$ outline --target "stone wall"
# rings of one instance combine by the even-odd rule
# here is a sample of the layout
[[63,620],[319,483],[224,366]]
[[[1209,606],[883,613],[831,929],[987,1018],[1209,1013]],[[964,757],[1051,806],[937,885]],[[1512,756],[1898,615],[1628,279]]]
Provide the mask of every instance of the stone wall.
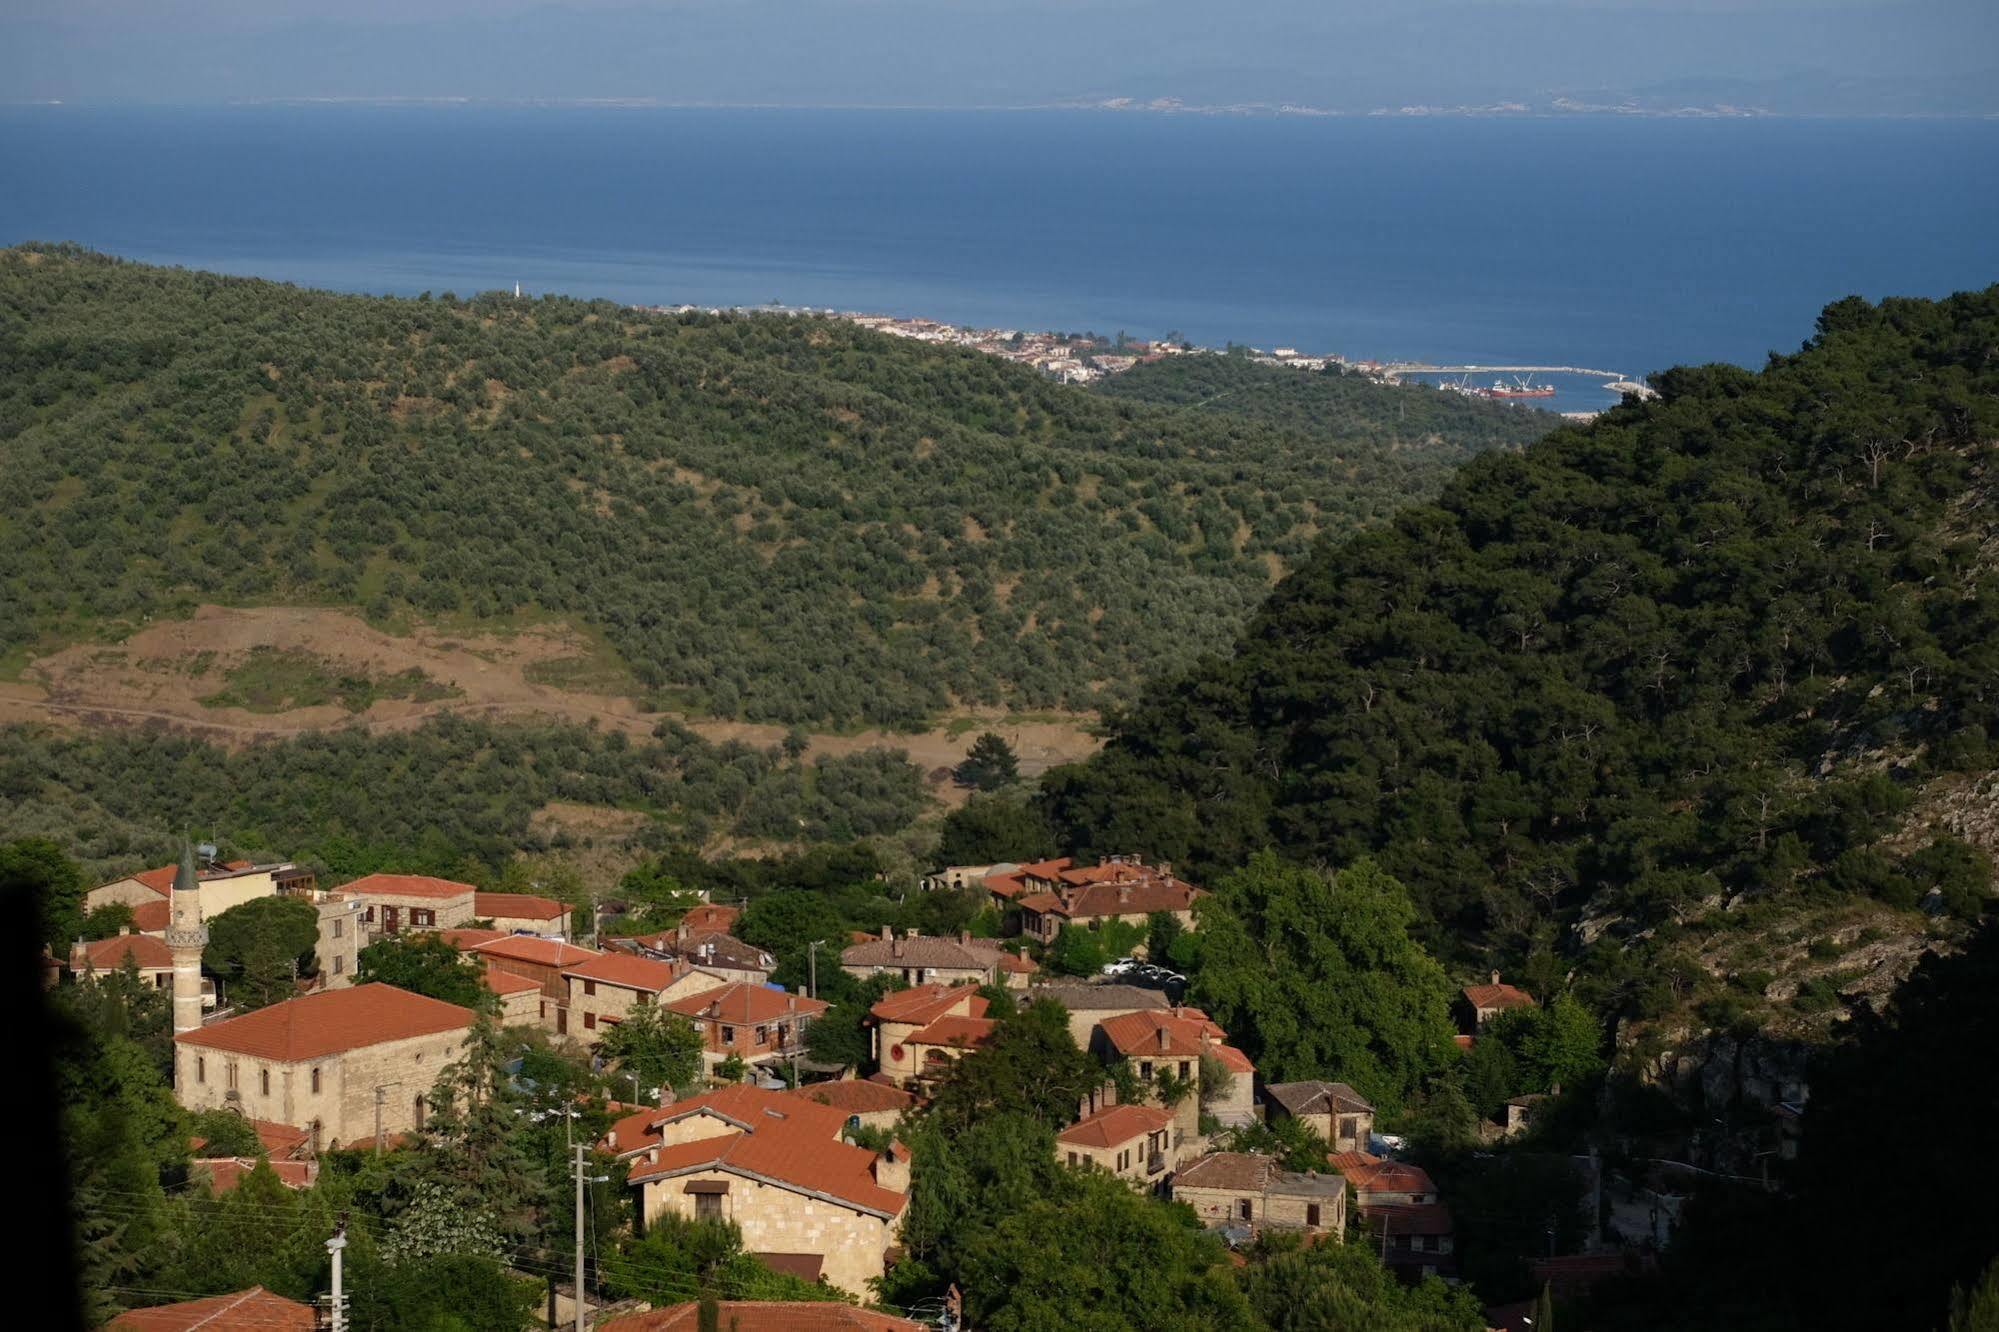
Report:
[[[457,1058],[465,1034],[458,1030],[381,1043],[307,1061],[287,1062],[177,1042],[175,1053],[175,1096],[187,1109],[231,1109],[251,1118],[286,1124],[310,1132],[318,1123],[322,1148],[373,1136],[376,1130],[376,1089],[382,1089],[380,1130],[386,1134],[407,1133],[418,1125],[417,1097],[427,1096],[443,1069]],[[318,1092],[314,1092],[313,1071],[319,1074]]]
[[325,988],[340,988],[352,983],[352,976],[358,965],[358,954],[363,937],[362,905],[358,900],[336,895],[329,895],[316,902],[319,934],[316,955],[320,975]]
[[741,1227],[743,1249],[752,1252],[805,1253],[820,1255],[825,1263],[821,1274],[830,1284],[860,1296],[869,1295],[868,1281],[885,1273],[884,1251],[896,1243],[901,1218],[891,1221],[828,1201],[723,1171],[701,1171],[646,1183],[642,1186],[642,1213],[647,1224],[669,1212],[692,1219],[696,1214],[696,1197],[685,1190],[694,1181],[726,1184],[728,1192],[721,1197],[722,1216]]

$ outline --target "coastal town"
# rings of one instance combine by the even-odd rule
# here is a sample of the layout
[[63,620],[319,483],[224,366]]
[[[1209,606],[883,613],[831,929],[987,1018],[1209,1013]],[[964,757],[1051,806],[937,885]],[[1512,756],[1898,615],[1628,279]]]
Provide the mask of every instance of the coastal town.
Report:
[[[1183,999],[1185,983],[1156,943],[1197,933],[1206,890],[1136,856],[938,867],[919,891],[965,895],[1004,926],[997,935],[854,932],[834,956],[817,957],[804,993],[772,982],[778,959],[735,935],[741,904],[690,900],[669,927],[607,934],[596,908],[425,875],[374,872],[333,887],[293,862],[220,861],[189,846],[180,860],[89,888],[83,904],[121,927],[48,963],[50,986],[123,982],[170,997],[173,1096],[189,1114],[241,1121],[245,1144],[218,1151],[190,1141],[189,1188],[222,1196],[267,1173],[284,1191],[314,1190],[328,1161],[420,1149],[452,1108],[439,1088],[496,1026],[600,1072],[619,1094],[578,1097],[608,1124],[593,1144],[575,1143],[580,1225],[585,1171],[623,1181],[634,1233],[684,1223],[725,1222],[757,1263],[824,1290],[829,1307],[721,1300],[721,1325],[744,1329],[969,1327],[956,1297],[928,1310],[885,1310],[875,1294],[902,1256],[913,1169],[903,1132],[957,1079],[962,1062],[996,1047],[1009,1020],[1045,1022],[1053,1040],[1094,1070],[1053,1143],[1061,1169],[1106,1174],[1141,1194],[1185,1205],[1195,1222],[1237,1250],[1268,1236],[1365,1245],[1402,1281],[1459,1279],[1452,1202],[1376,1123],[1376,1108],[1331,1066],[1306,1079],[1268,1080],[1223,1026]],[[311,974],[271,1003],[241,1001],[203,968],[211,924],[274,901],[308,907],[317,932]],[[110,1321],[118,1329],[343,1328],[350,1298],[336,1258],[330,1287],[311,1305],[258,1288],[133,1310]],[[546,1278],[550,1324],[635,1332],[695,1326],[696,1304],[621,1300],[593,1289],[579,1257],[575,1279]],[[813,1057],[809,1032],[833,1007],[816,992],[833,969],[868,988],[864,1056],[843,1064]],[[378,945],[423,950],[477,978],[485,1002],[457,1004],[369,976]],[[616,1033],[625,1024],[671,1023],[699,1055],[678,1083],[649,1083]],[[1470,1049],[1488,1021],[1536,1000],[1496,974],[1459,992],[1459,1047]],[[1067,931],[1143,941],[1090,976],[1065,975],[1051,964]],[[1536,1098],[1525,1097],[1479,1131],[1495,1143],[1525,1130]],[[1548,1261],[1546,1280],[1619,1264],[1587,1255]]]

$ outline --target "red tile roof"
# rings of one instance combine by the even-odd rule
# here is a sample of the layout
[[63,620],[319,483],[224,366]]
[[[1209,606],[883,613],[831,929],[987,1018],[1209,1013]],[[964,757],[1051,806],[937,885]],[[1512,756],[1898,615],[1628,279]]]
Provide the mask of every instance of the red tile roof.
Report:
[[1454,1230],[1453,1218],[1447,1206],[1438,1203],[1419,1205],[1364,1205],[1359,1208],[1361,1218],[1379,1230],[1385,1226],[1389,1237],[1412,1235],[1451,1235]]
[[703,904],[690,909],[681,919],[680,925],[686,927],[690,933],[715,931],[727,932],[741,915],[741,907],[711,904]]
[[[719,1325],[740,1332],[922,1332],[926,1324],[833,1302],[718,1301]],[[699,1324],[699,1305],[686,1302],[597,1324],[598,1332],[695,1332]]]
[[499,919],[558,920],[568,916],[570,907],[558,901],[537,895],[488,892],[474,892],[474,915],[480,918]]
[[1018,974],[1030,974],[1039,970],[1038,963],[1023,954],[1002,951],[998,960],[998,966],[1003,971]]
[[[242,1179],[261,1163],[256,1157],[228,1157],[224,1158],[195,1158],[191,1166],[208,1173],[211,1192],[217,1195],[231,1191],[239,1185]],[[316,1182],[318,1167],[316,1162],[271,1160],[268,1164],[282,1185],[296,1190],[309,1187]]]
[[476,1015],[467,1009],[378,982],[308,994],[175,1036],[176,1043],[286,1062],[311,1059],[380,1043],[468,1028]]
[[1107,1107],[1083,1118],[1057,1136],[1057,1141],[1064,1144],[1102,1149],[1116,1146],[1169,1127],[1174,1121],[1173,1112],[1159,1107],[1121,1104]]
[[831,1004],[749,982],[737,982],[666,1003],[665,1008],[696,1020],[743,1024],[767,1022],[794,1015],[815,1016],[826,1011]]
[[988,970],[996,964],[1001,946],[992,940],[906,935],[886,940],[876,937],[846,947],[840,954],[841,965],[850,967],[921,968]]
[[132,907],[134,930],[144,933],[163,933],[170,923],[171,903],[167,897],[159,900],[141,903]]
[[541,939],[531,936],[510,934],[494,940],[471,946],[474,951],[560,969],[577,965],[601,955],[595,950],[556,940]]
[[1374,1108],[1347,1083],[1318,1080],[1306,1080],[1294,1082],[1268,1084],[1265,1089],[1266,1096],[1294,1116],[1339,1113],[1371,1113]]
[[1282,1172],[1281,1164],[1274,1158],[1258,1154],[1231,1152],[1211,1152],[1181,1167],[1174,1173],[1173,1188],[1207,1188],[1263,1192]]
[[605,952],[588,958],[563,970],[563,975],[648,993],[658,993],[686,975],[688,970],[670,963],[620,952]]
[[1330,1155],[1329,1161],[1333,1168],[1346,1177],[1363,1199],[1370,1193],[1417,1193],[1435,1195],[1438,1189],[1423,1168],[1408,1163],[1381,1158],[1365,1152],[1343,1152]]
[[312,1332],[316,1325],[314,1310],[308,1306],[276,1295],[259,1286],[231,1294],[185,1302],[131,1310],[112,1318],[107,1327],[143,1332],[260,1332]]
[[1148,871],[1136,872],[1129,866],[1103,867],[1125,872],[1112,879],[1096,880],[1068,886],[1059,893],[1044,892],[1018,898],[1017,903],[1023,910],[1075,919],[1186,911],[1204,891],[1182,881]]
[[355,895],[428,899],[445,899],[476,894],[474,885],[427,876],[377,873],[362,877],[343,886],[340,891]]
[[435,936],[461,951],[475,948],[495,941],[512,937],[507,931],[480,927],[458,927],[434,931]]
[[541,983],[531,978],[502,970],[489,963],[484,968],[482,982],[495,994],[501,996],[529,991],[541,990]]
[[808,1084],[793,1091],[792,1095],[853,1114],[908,1110],[915,1105],[915,1096],[894,1086],[872,1081],[849,1079]]
[[799,1192],[816,1195],[889,1219],[899,1214],[906,1203],[906,1194],[880,1187],[873,1178],[874,1153],[841,1142],[797,1133],[771,1132],[766,1126],[753,1133],[731,1133],[659,1148],[650,1160],[632,1165],[628,1178],[634,1184],[704,1171],[738,1174]]
[[1199,1010],[1149,1010],[1119,1014],[1103,1020],[1097,1024],[1109,1042],[1119,1053],[1132,1057],[1161,1056],[1192,1057],[1214,1049],[1227,1037],[1219,1026],[1204,1018],[1191,1018],[1182,1015]]
[[967,1049],[990,1044],[998,1024],[991,1019],[947,1015],[906,1037],[906,1043]]
[[129,955],[140,969],[160,969],[173,967],[173,957],[164,940],[149,934],[135,933],[96,941],[80,942],[71,952],[71,970],[80,972],[86,968],[99,972],[109,972],[121,969]]
[[1465,986],[1461,992],[1474,1009],[1506,1009],[1520,1007],[1537,1006],[1531,994],[1512,985],[1503,983]]
[[687,1098],[648,1113],[654,1127],[701,1114],[715,1115],[747,1129],[768,1121],[808,1131],[826,1139],[837,1138],[845,1126],[846,1111],[810,1099],[801,1100],[796,1090],[774,1091],[743,1084],[729,1084],[707,1093]]
[[977,994],[977,986],[969,983],[948,986],[932,982],[884,995],[869,1011],[877,1020],[920,1025],[928,1023],[963,1005],[965,1015],[983,1017],[986,1011],[986,1001]]
[[1208,1052],[1219,1060],[1226,1069],[1233,1073],[1242,1074],[1255,1074],[1255,1066],[1246,1053],[1238,1048],[1227,1045],[1216,1045]]

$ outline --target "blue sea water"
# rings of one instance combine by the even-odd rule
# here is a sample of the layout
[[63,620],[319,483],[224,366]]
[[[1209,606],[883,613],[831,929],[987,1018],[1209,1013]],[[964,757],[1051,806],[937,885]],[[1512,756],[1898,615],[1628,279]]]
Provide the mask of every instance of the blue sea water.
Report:
[[[1999,281],[1999,121],[1287,119],[1064,112],[960,112],[327,106],[186,108],[0,108],[0,241],[71,239],[130,257],[371,293],[524,288],[647,303],[790,304],[920,315],[989,326],[1091,330],[1444,363],[1586,365],[1638,375],[1686,360],[1754,364],[1803,340],[1822,305],[1843,295],[1937,295]],[[1562,408],[1603,404],[1591,380],[1563,380]]]

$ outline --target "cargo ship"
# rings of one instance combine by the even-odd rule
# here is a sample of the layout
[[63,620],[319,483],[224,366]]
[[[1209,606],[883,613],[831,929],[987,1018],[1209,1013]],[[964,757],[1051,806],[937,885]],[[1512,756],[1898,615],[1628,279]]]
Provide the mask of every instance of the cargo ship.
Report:
[[1553,397],[1558,392],[1554,386],[1547,384],[1536,384],[1523,377],[1516,377],[1511,384],[1496,379],[1490,387],[1482,388],[1473,387],[1468,390],[1472,395],[1490,399],[1532,399]]

